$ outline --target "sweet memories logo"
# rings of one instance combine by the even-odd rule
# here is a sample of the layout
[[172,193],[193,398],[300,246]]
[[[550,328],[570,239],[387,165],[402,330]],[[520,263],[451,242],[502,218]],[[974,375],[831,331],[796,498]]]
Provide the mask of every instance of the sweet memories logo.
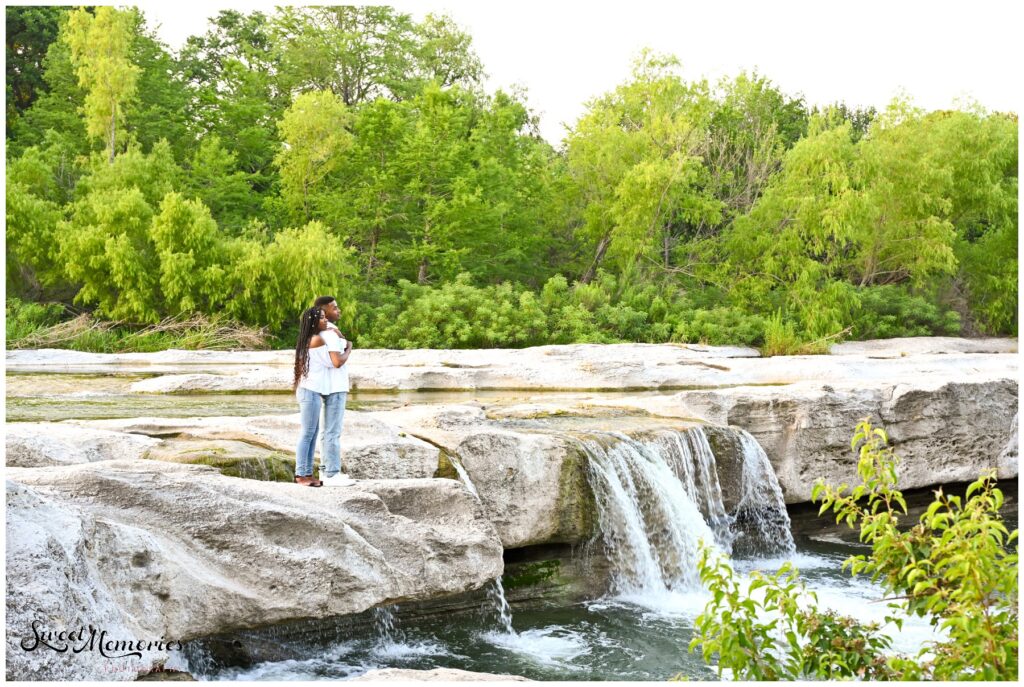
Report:
[[25,652],[44,651],[79,654],[83,652],[97,652],[105,658],[142,658],[143,652],[180,650],[184,647],[181,641],[163,639],[153,640],[110,638],[106,630],[91,625],[57,631],[44,629],[40,620],[35,620],[31,625],[32,636],[23,638],[19,644]]

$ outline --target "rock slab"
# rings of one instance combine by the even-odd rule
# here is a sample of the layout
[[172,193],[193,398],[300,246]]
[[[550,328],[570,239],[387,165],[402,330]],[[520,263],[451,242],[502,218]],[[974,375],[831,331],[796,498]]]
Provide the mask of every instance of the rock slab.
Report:
[[357,613],[379,604],[445,596],[479,588],[502,573],[502,548],[496,532],[482,514],[479,503],[456,481],[440,479],[361,481],[356,488],[317,488],[225,477],[208,467],[148,461],[108,461],[71,466],[8,469],[7,540],[8,678],[18,680],[95,677],[103,665],[73,665],[62,672],[17,649],[36,619],[73,626],[80,621],[102,624],[131,636],[184,640],[287,621]]

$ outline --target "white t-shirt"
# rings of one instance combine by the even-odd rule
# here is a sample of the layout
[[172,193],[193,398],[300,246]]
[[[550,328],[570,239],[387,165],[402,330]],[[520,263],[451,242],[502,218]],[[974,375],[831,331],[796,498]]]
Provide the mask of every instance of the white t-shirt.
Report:
[[330,359],[328,345],[315,348],[310,348],[308,352],[309,361],[306,375],[301,378],[298,387],[308,389],[322,395],[331,393],[331,382],[330,371],[334,367]]
[[[332,364],[328,372],[330,393],[349,392],[350,386],[347,363],[335,369]],[[320,333],[326,344],[325,349],[344,354],[347,342],[336,327],[328,326],[329,327]]]

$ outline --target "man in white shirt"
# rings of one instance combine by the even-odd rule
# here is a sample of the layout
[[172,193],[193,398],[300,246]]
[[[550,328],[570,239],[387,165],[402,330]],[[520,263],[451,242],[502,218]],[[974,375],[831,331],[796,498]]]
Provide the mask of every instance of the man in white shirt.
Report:
[[341,353],[342,365],[336,368],[331,367],[328,372],[330,379],[329,394],[324,396],[324,420],[322,436],[320,477],[324,486],[348,486],[354,484],[354,480],[341,471],[340,446],[340,437],[349,386],[348,370],[346,364],[352,348],[351,342],[347,341],[335,324],[340,316],[340,310],[333,296],[321,296],[316,299],[314,305],[323,309],[328,321],[328,327],[320,333],[326,344],[327,350]]

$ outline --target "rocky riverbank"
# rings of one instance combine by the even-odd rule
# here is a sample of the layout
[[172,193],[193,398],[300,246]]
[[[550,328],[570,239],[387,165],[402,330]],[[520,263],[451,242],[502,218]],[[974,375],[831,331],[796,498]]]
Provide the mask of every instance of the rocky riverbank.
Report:
[[[290,622],[354,614],[384,604],[445,598],[481,588],[503,572],[503,553],[565,549],[595,540],[598,516],[581,442],[596,431],[652,443],[696,431],[714,453],[714,480],[730,518],[744,505],[745,430],[764,448],[776,481],[787,504],[806,503],[814,480],[854,481],[856,463],[848,442],[853,426],[865,415],[886,428],[904,461],[899,471],[904,489],[970,480],[991,466],[1005,479],[1018,476],[1016,340],[913,339],[838,345],[829,356],[761,358],[751,349],[664,345],[554,346],[518,351],[355,351],[350,360],[354,400],[385,399],[347,414],[342,444],[345,467],[359,481],[354,488],[310,490],[287,482],[298,422],[296,414],[206,417],[144,417],[7,424],[8,679],[126,679],[157,666],[180,667],[176,651],[150,651],[122,675],[103,672],[108,663],[85,651],[73,656],[20,649],[32,636],[32,621],[57,632],[92,623],[117,636],[188,640]],[[290,352],[166,352],[151,354],[107,355],[57,351],[8,352],[8,374],[145,374],[125,385],[124,396],[218,394],[287,392]],[[426,389],[493,391],[478,398],[417,398]]]

